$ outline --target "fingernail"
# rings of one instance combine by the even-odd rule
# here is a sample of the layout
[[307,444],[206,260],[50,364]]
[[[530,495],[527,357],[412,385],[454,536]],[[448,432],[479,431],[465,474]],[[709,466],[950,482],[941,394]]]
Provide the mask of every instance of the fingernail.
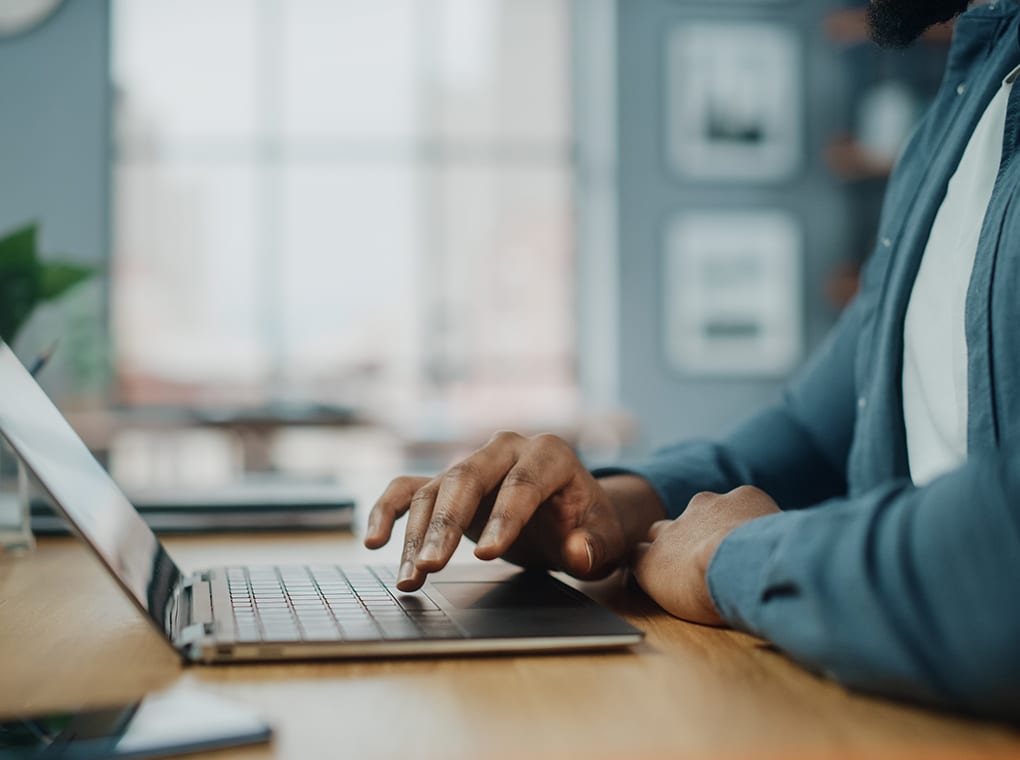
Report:
[[412,578],[415,568],[413,562],[406,560],[401,565],[398,572],[398,584],[409,580]]
[[498,540],[498,535],[500,531],[500,523],[496,520],[491,520],[486,526],[478,540],[477,545],[482,548],[490,548],[496,544]]
[[430,543],[425,545],[418,555],[417,559],[418,561],[431,562],[438,561],[441,557],[439,546],[436,544]]
[[585,539],[585,549],[587,557],[587,572],[591,572],[594,568],[594,555],[592,547],[589,541]]

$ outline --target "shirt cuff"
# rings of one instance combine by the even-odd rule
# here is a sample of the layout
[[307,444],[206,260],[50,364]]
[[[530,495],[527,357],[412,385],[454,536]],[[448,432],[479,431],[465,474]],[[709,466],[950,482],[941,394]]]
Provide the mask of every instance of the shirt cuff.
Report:
[[798,589],[776,572],[777,551],[784,540],[806,514],[799,512],[784,512],[752,520],[733,530],[721,543],[710,562],[706,577],[709,593],[719,613],[732,627],[760,636],[764,635],[762,613],[764,605],[772,598],[799,594]]
[[734,473],[722,463],[716,447],[708,443],[695,441],[661,450],[648,460],[631,465],[600,468],[592,471],[596,479],[617,475],[635,475],[644,479],[652,486],[666,508],[668,518],[674,519],[684,512],[693,495],[705,491],[724,493],[740,485],[750,482],[748,473]]

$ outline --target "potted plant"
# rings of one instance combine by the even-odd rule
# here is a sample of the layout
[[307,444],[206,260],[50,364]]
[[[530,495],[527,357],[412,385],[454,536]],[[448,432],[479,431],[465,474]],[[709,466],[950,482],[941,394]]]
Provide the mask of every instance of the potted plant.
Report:
[[0,239],[0,339],[10,345],[35,308],[41,303],[58,298],[71,288],[89,278],[94,271],[89,267],[67,262],[44,262],[40,257],[38,249],[38,224],[32,223],[20,228]]
[[[89,267],[67,262],[42,261],[38,248],[38,225],[33,223],[24,226],[0,239],[0,338],[10,346],[38,304],[58,298],[76,285],[89,278],[94,271]],[[4,441],[0,440],[0,551],[25,551],[31,549],[33,542],[30,526],[28,480],[23,466],[12,453]]]

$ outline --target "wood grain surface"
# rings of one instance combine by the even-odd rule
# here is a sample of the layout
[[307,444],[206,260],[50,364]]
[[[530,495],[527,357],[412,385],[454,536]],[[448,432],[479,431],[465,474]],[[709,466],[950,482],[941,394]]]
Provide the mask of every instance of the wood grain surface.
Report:
[[[477,657],[246,665],[186,666],[141,616],[82,545],[73,539],[46,539],[31,556],[0,559],[0,716],[15,716],[69,707],[127,702],[149,691],[178,684],[190,684],[252,707],[273,724],[276,734],[272,745],[208,754],[224,760],[247,758],[589,758],[719,757],[724,758],[1020,758],[1020,731],[854,694],[801,670],[761,641],[738,633],[692,625],[668,617],[647,600],[623,574],[583,588],[647,632],[646,642],[632,649],[610,654]],[[284,536],[176,538],[167,542],[171,554],[186,569],[233,563],[374,562],[349,536]]]

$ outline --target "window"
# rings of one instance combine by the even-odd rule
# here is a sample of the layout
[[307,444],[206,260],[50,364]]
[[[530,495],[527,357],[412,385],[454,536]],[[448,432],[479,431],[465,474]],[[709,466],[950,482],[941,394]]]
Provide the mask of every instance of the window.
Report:
[[570,0],[136,0],[115,0],[113,40],[116,95],[115,188],[112,326],[120,395],[127,404],[259,403],[291,399],[350,405],[390,419],[420,419],[439,407],[444,420],[480,425],[560,419],[577,406],[574,325],[574,146],[571,132]]

